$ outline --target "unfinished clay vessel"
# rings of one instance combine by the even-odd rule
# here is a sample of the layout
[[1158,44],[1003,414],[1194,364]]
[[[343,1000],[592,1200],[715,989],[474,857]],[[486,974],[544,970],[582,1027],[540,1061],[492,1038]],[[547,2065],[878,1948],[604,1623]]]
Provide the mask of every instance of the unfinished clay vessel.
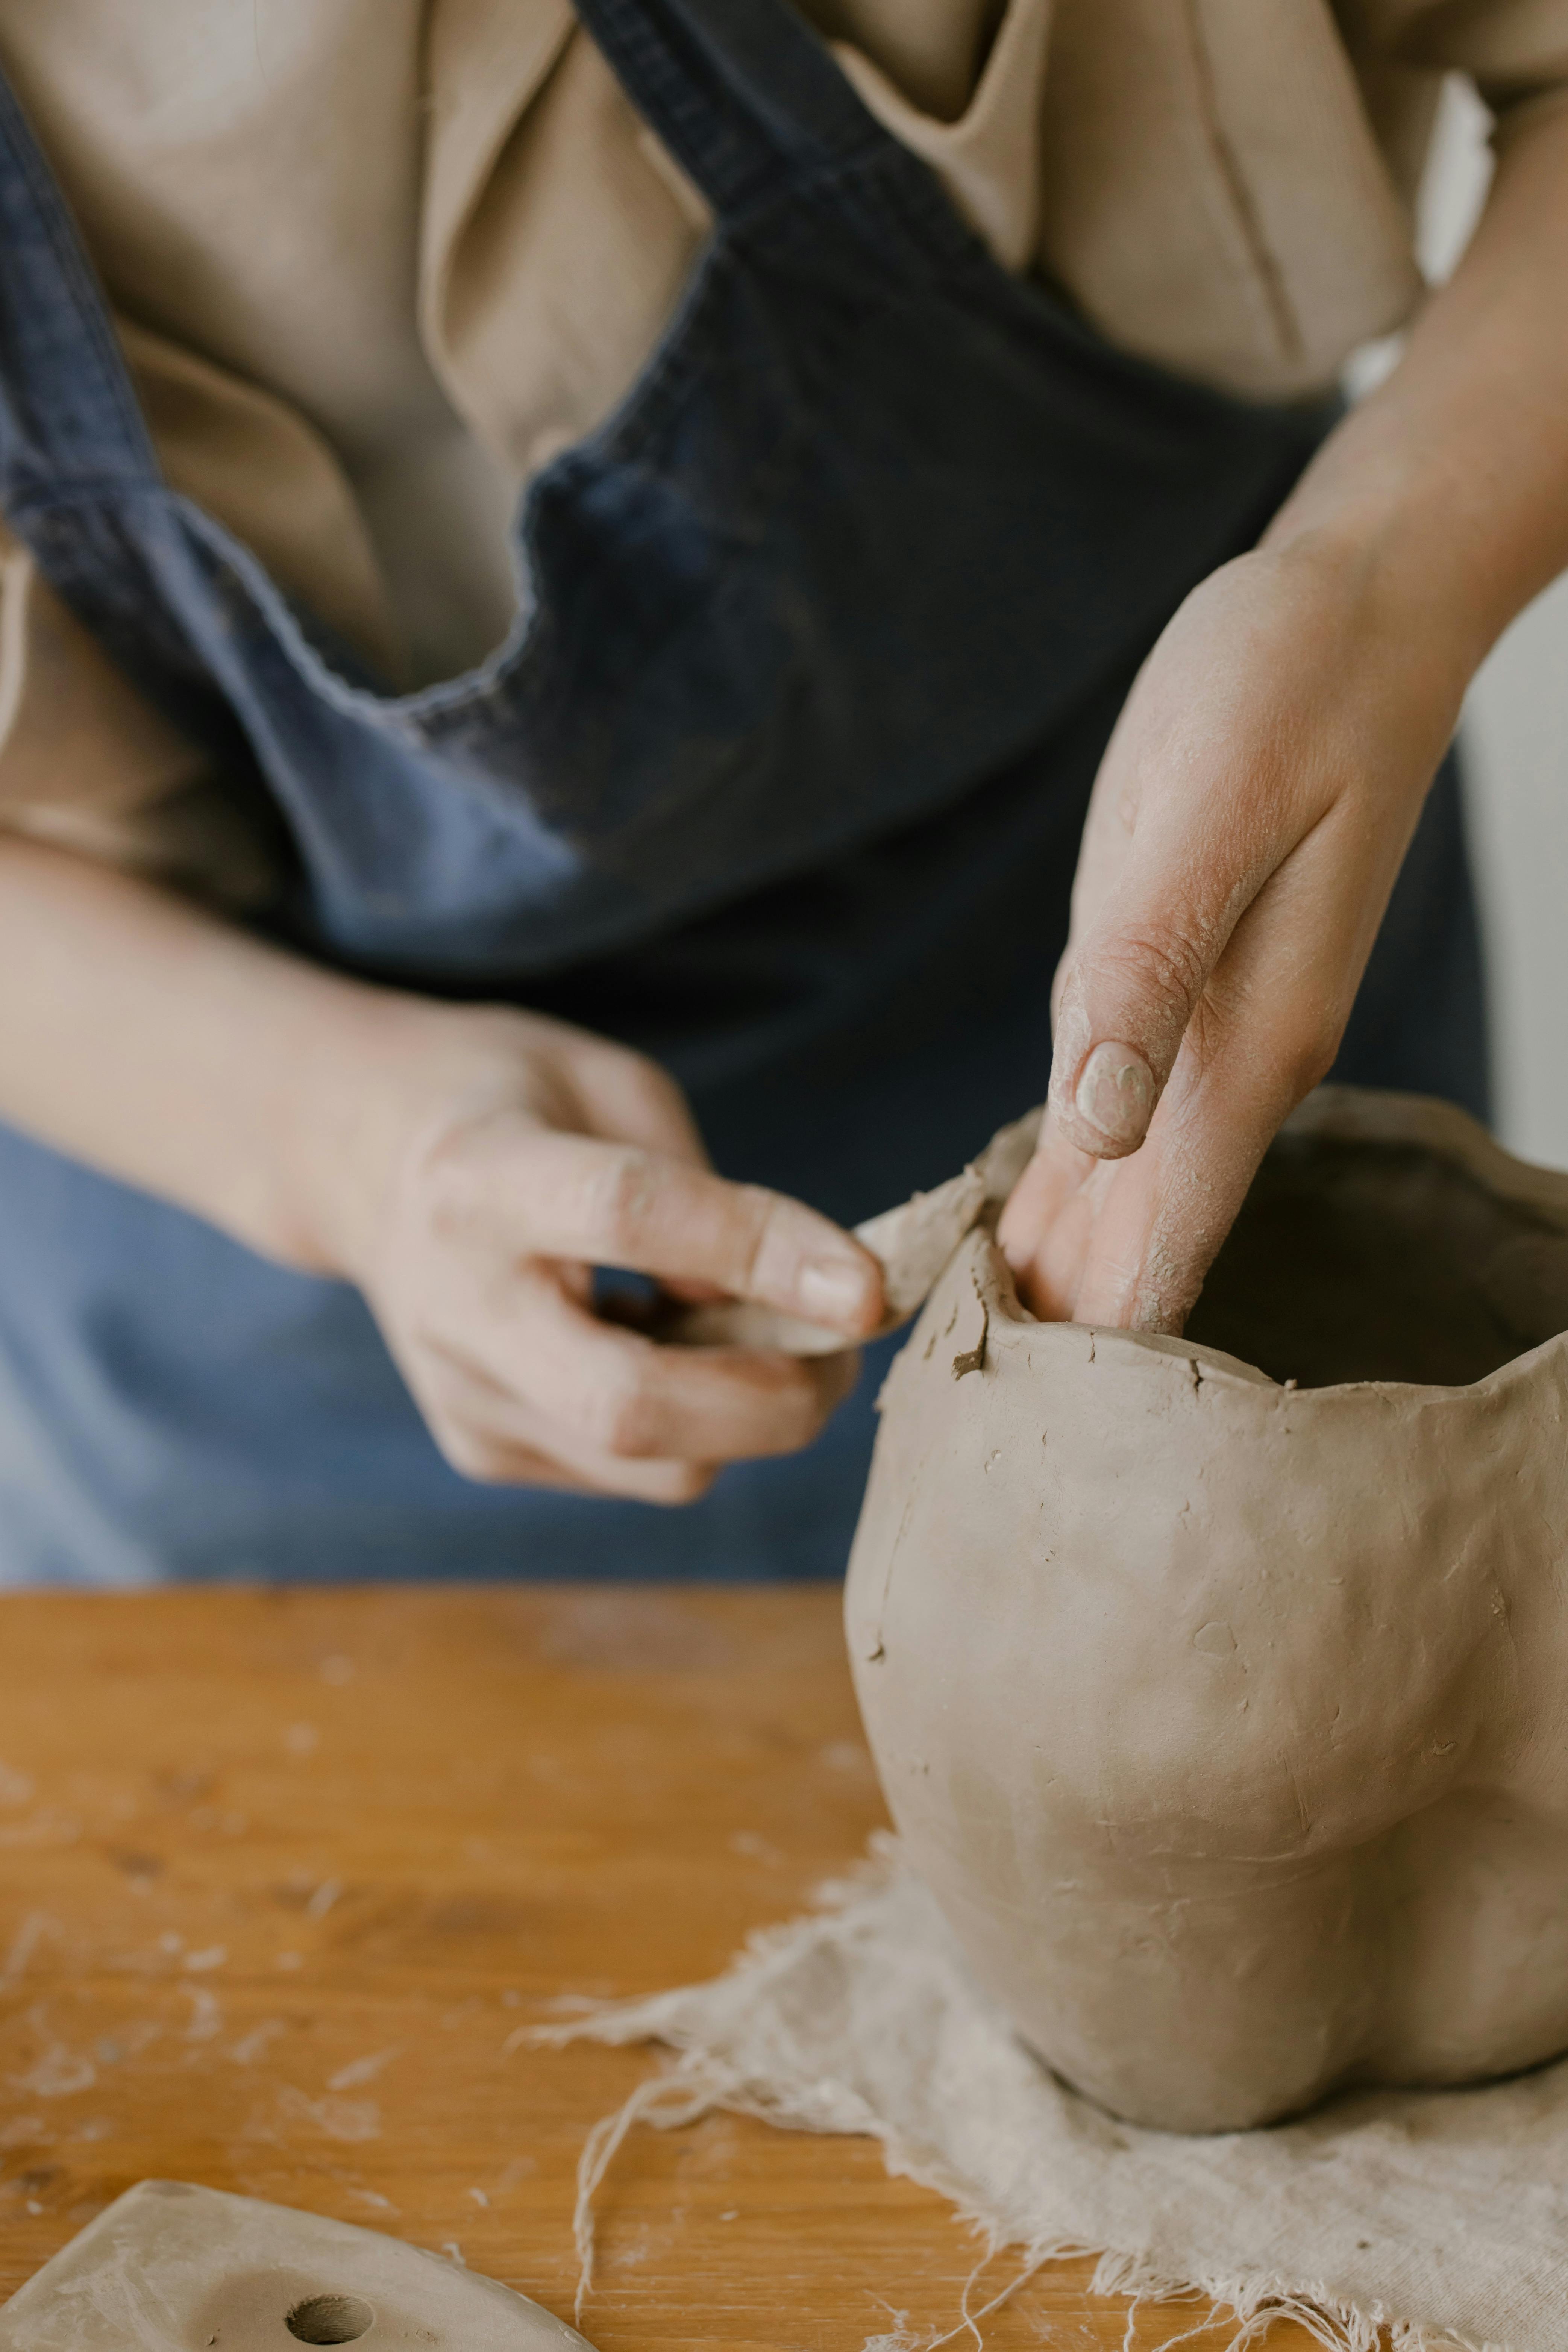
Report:
[[847,1592],[847,1637],[862,1710],[895,1821],[984,1982],[1052,2068],[1120,2116],[1177,2130],[1218,2130],[1268,2122],[1345,2084],[1452,2084],[1529,2066],[1568,2047],[1568,1179],[1512,1160],[1464,1115],[1428,1101],[1325,1088],[1297,1114],[1268,1158],[1183,1340],[1034,1321],[984,1228],[971,1232],[940,1280],[893,1370]]

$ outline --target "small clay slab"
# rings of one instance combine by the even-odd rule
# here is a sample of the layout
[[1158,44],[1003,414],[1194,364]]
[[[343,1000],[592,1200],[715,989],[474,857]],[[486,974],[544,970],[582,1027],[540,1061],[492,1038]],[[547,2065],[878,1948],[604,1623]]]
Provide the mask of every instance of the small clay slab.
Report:
[[592,2350],[573,2328],[519,2294],[443,2258],[374,2231],[246,2198],[175,2181],[145,2181],[110,2205],[0,2309],[0,2352],[299,2352],[301,2346],[363,2344],[366,2352],[583,2352]]
[[[918,1311],[959,1246],[987,1209],[1005,1202],[1032,1155],[1042,1115],[1037,1108],[1000,1130],[976,1160],[929,1193],[921,1193],[857,1225],[856,1237],[882,1263],[887,1311],[873,1339],[893,1332]],[[774,1349],[803,1357],[843,1352],[846,1343],[841,1333],[797,1319],[755,1302],[723,1300],[679,1308],[660,1321],[657,1335],[668,1344]]]

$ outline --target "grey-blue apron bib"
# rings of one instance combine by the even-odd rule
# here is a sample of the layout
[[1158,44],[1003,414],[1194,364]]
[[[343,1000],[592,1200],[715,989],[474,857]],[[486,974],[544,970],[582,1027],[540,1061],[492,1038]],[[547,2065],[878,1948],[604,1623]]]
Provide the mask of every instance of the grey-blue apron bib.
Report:
[[[220,526],[163,481],[94,278],[16,100],[0,89],[0,504],[49,580],[111,655],[285,829],[296,878],[268,927],[303,953],[426,992],[542,1005],[655,1052],[688,1084],[721,1168],[790,1189],[848,1220],[941,1176],[1044,1085],[1047,992],[1085,803],[1099,753],[1137,662],[1187,588],[1254,538],[1329,424],[1328,410],[1253,406],[1168,377],[1105,345],[1036,285],[1010,279],[960,223],[928,171],[878,126],[786,0],[579,0],[579,12],[640,110],[712,205],[716,228],[672,326],[623,407],[531,483],[515,524],[521,606],[507,642],[475,672],[411,695],[390,694]],[[553,1575],[753,1577],[839,1572],[865,1471],[873,1381],[806,1456],[732,1469],[687,1513],[468,1485],[441,1463],[354,1292],[268,1265],[196,1221],[0,1129],[0,1560],[9,1580],[128,1583],[153,1578]],[[1368,1076],[1426,1079],[1474,1098],[1482,1076],[1472,921],[1451,776],[1435,798],[1362,1019]]]

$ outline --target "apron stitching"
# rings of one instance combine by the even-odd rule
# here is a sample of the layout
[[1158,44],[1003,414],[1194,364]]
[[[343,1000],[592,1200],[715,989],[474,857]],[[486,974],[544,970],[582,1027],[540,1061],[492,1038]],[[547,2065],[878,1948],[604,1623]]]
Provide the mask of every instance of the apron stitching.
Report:
[[[130,389],[128,371],[108,322],[108,305],[96,272],[92,269],[59,191],[31,137],[17,137],[20,110],[13,92],[0,84],[0,138],[21,171],[31,196],[35,220],[47,241],[52,258],[64,283],[69,317],[85,341],[101,394],[105,395],[117,424],[126,471],[120,480],[160,479],[155,456],[139,405]],[[23,341],[37,340],[28,322],[24,323]]]
[[755,68],[740,65],[702,20],[702,8],[664,7],[661,26],[609,0],[585,0],[579,14],[646,120],[680,158],[721,217],[731,222],[754,200],[746,194],[751,183],[797,180],[816,167],[807,158],[830,159],[848,143],[882,144],[891,137],[871,116],[816,37],[777,0],[744,0],[754,21],[761,16],[767,62],[783,68],[777,86],[786,88],[792,60],[807,76],[804,105],[795,110],[784,97],[772,110],[755,94]]
[[[826,163],[805,185],[773,197],[747,220],[722,226],[698,258],[676,315],[620,410],[546,467],[525,488],[515,528],[523,541],[524,570],[538,503],[570,472],[605,456],[626,464],[647,450],[700,386],[719,330],[700,315],[723,290],[723,280],[759,247],[809,253],[822,223],[809,215],[856,183],[899,199],[910,192],[903,156],[879,151]],[[205,510],[156,477],[132,480],[101,475],[70,478],[51,490],[26,493],[11,509],[15,522],[78,509],[114,509],[127,500],[150,502],[177,518],[215,560],[237,580],[260,617],[268,623],[337,708],[419,741],[426,720],[458,724],[495,699],[539,654],[537,607],[521,608],[506,639],[473,670],[400,696],[357,684],[338,672],[252,550]],[[1000,276],[1003,289],[1016,299],[1018,289],[957,220],[932,181],[929,191],[956,232],[952,259]],[[905,257],[930,283],[937,257],[914,236]],[[900,299],[900,281],[892,275],[879,290],[883,309]],[[925,169],[910,157],[919,195],[927,194]],[[916,226],[931,215],[923,203],[917,206]],[[889,208],[889,225],[908,228]]]

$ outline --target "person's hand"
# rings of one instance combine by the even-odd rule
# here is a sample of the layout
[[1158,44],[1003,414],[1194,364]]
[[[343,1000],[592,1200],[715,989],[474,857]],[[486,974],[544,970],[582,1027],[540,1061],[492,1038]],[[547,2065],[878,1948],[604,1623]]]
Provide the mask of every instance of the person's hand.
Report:
[[[794,1200],[714,1175],[679,1087],[639,1055],[556,1022],[505,1011],[414,1008],[391,999],[385,1034],[357,1071],[360,1102],[349,1150],[334,1153],[331,1195],[316,1255],[360,1286],[444,1455],[462,1473],[479,1480],[552,1485],[673,1504],[699,1497],[725,1461],[789,1452],[808,1444],[855,1381],[854,1342],[877,1326],[881,1307],[880,1269],[868,1253],[831,1222]],[[847,1353],[805,1362],[773,1351],[668,1347],[591,1311],[592,1269],[597,1265],[641,1270],[684,1297],[726,1295],[760,1301],[844,1333]]]
[[1150,656],[1121,715],[1097,779],[1074,891],[1071,935],[1057,980],[1053,1071],[1040,1147],[1005,1212],[999,1237],[1027,1303],[1045,1318],[1179,1332],[1267,1146],[1286,1116],[1330,1067],[1426,793],[1453,728],[1469,667],[1460,652],[1407,628],[1372,559],[1310,536],[1229,562],[1189,596]]

